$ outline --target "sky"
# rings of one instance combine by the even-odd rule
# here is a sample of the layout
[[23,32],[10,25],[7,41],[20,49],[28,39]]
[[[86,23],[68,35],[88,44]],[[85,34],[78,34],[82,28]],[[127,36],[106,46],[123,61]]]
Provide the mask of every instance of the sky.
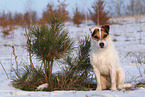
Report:
[[[16,12],[20,13],[19,12],[23,13],[28,10],[28,3],[29,5],[31,1],[32,3],[32,10],[38,11],[37,12],[38,16],[41,16],[42,12],[45,10],[48,3],[53,3],[51,4],[57,5],[57,0],[0,0],[0,12],[6,11],[4,12],[10,12],[14,13]],[[73,10],[76,6],[76,4],[78,5],[81,11],[84,11],[85,7],[84,4],[85,6],[85,0],[66,0],[66,4],[68,4],[67,9],[69,11],[70,15],[73,14]],[[87,10],[90,6],[91,8],[91,6],[94,1],[95,0],[86,0]],[[62,1],[64,0],[59,0]]]

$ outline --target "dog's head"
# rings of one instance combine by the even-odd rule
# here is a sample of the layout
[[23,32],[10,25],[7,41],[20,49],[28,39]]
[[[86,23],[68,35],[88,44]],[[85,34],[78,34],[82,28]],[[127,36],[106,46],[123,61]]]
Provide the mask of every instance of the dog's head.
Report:
[[93,41],[95,41],[97,45],[97,48],[101,48],[102,49],[107,47],[108,45],[107,39],[109,38],[109,27],[110,29],[109,25],[103,25],[105,26],[97,27],[96,27],[89,29],[91,32]]

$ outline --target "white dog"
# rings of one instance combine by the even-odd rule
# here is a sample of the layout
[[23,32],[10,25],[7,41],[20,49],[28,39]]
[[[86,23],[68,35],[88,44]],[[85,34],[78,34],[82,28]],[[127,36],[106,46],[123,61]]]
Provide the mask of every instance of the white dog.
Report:
[[110,38],[109,35],[109,25],[104,25],[106,26],[99,27],[95,27],[90,29],[91,33],[92,33],[91,48],[90,57],[91,65],[93,66],[94,72],[96,76],[97,82],[97,89],[95,90],[100,90],[112,88],[110,89],[113,91],[117,89],[122,89],[123,87],[124,82],[125,78],[125,74],[123,70],[120,66],[120,64],[118,54],[114,47],[113,43]]

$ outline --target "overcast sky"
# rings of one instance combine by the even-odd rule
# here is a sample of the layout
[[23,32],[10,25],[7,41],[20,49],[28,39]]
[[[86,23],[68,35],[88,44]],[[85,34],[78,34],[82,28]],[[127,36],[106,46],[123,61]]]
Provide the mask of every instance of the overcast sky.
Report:
[[[21,12],[22,13],[26,11],[27,9],[28,11],[27,7],[29,2],[32,1],[33,5],[32,3],[32,9],[36,11],[37,11],[38,16],[40,16],[45,9],[48,3],[50,3],[57,4],[57,0],[0,0],[0,12],[6,11],[4,12],[9,12],[9,11],[13,13],[17,12]],[[74,7],[76,6],[76,3],[83,12],[84,10],[84,6],[85,2],[84,2],[85,0],[66,0],[66,4],[68,4],[67,9],[68,11],[69,9],[70,15],[74,12],[72,12]],[[91,7],[91,6],[94,1],[95,0],[86,0],[87,7],[87,8]],[[59,0],[62,1],[64,0]]]

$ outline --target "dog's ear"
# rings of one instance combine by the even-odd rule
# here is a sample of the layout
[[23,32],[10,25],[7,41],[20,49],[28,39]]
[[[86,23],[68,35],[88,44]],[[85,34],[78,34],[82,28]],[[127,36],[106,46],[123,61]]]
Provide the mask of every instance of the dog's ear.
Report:
[[105,25],[100,28],[104,28],[107,34],[109,34],[110,25],[109,27],[109,25]]

